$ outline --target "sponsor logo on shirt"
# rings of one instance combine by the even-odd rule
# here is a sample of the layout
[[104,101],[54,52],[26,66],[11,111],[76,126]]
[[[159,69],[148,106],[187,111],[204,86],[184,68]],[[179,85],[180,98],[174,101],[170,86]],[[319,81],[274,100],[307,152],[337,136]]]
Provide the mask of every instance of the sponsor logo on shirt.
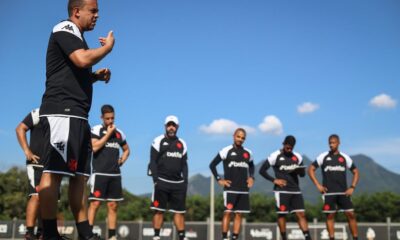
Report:
[[279,159],[280,161],[284,161],[286,159],[284,157],[280,157]]
[[69,25],[65,25],[65,26],[61,28],[64,29],[65,29],[69,31],[74,32],[73,27],[72,26],[68,24]]
[[114,148],[119,149],[120,146],[119,145],[117,142],[107,142],[105,145],[105,147],[110,148]]
[[244,162],[239,162],[231,161],[228,165],[229,168],[234,167],[244,168],[248,168],[248,163]]
[[290,164],[292,165],[283,165],[279,167],[279,170],[288,171],[294,170],[296,169],[298,165],[294,164]]
[[233,153],[232,151],[231,156],[237,156],[237,155],[234,151]]
[[182,158],[183,157],[182,153],[178,152],[168,152],[166,153],[167,157],[178,158]]
[[330,171],[333,172],[343,172],[347,169],[345,167],[341,166],[328,166],[323,170],[326,172]]
[[325,160],[330,161],[333,159],[330,157],[329,157]]
[[168,142],[164,142],[163,144],[164,146],[169,145]]

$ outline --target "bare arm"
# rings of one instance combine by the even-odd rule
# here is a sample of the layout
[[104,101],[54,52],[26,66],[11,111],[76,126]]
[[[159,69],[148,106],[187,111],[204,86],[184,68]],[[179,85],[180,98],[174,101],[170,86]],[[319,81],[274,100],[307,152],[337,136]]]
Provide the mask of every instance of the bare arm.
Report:
[[309,168],[308,169],[308,174],[310,178],[317,188],[321,193],[325,193],[327,192],[327,188],[321,185],[316,177],[315,173],[316,169],[316,167],[315,166],[311,164]]
[[118,163],[120,166],[124,164],[127,160],[130,154],[130,149],[128,143],[126,143],[126,144],[122,146],[123,152],[123,153],[118,162]]
[[116,128],[115,125],[111,125],[107,127],[107,132],[103,137],[99,139],[95,138],[92,138],[92,148],[94,153],[98,152],[101,148],[103,148],[106,143],[110,137],[111,137],[114,132]]
[[112,31],[110,31],[107,36],[106,38],[102,37],[100,39],[101,47],[93,49],[80,49],[76,50],[69,55],[70,60],[78,67],[83,68],[87,68],[91,67],[97,63],[102,59],[109,53],[112,51],[114,44],[115,41],[114,36]]
[[30,149],[27,141],[26,132],[29,131],[29,127],[25,124],[21,122],[17,127],[16,129],[16,133],[18,141],[27,159],[32,162],[37,164],[40,157],[32,153],[31,149]]
[[350,188],[347,189],[345,193],[347,196],[351,196],[353,193],[357,184],[359,181],[359,172],[357,168],[355,168],[352,170],[353,176],[352,182]]

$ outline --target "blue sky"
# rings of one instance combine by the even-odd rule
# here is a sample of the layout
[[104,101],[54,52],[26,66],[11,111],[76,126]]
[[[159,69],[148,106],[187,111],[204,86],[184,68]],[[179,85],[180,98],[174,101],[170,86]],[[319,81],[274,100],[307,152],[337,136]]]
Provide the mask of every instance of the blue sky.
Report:
[[[364,153],[392,171],[400,173],[400,119],[398,102],[400,98],[400,73],[398,65],[400,61],[400,2],[396,0],[346,1],[239,1],[235,0],[203,1],[164,0],[122,1],[99,1],[100,18],[94,31],[84,33],[90,47],[99,47],[98,36],[105,36],[111,29],[115,32],[116,42],[113,52],[93,68],[110,67],[113,75],[110,84],[96,84],[90,119],[92,125],[99,124],[99,109],[105,102],[115,106],[117,127],[124,131],[132,150],[132,156],[123,168],[124,187],[135,193],[151,192],[151,179],[145,175],[151,140],[163,132],[163,120],[168,113],[177,115],[181,122],[179,134],[188,144],[190,174],[201,173],[209,175],[208,165],[219,149],[231,143],[232,128],[243,125],[250,130],[246,146],[253,150],[256,163],[260,162],[271,152],[277,149],[286,134],[294,134],[298,140],[296,150],[312,158],[327,148],[327,135],[337,132],[342,138],[341,150],[350,154]],[[0,16],[0,56],[3,115],[0,126],[0,169],[6,169],[14,165],[24,165],[24,156],[17,143],[14,132],[16,126],[30,110],[40,105],[45,83],[45,56],[49,34],[56,23],[67,18],[66,1],[44,0],[40,1],[6,0],[0,2],[0,9],[7,9]]]

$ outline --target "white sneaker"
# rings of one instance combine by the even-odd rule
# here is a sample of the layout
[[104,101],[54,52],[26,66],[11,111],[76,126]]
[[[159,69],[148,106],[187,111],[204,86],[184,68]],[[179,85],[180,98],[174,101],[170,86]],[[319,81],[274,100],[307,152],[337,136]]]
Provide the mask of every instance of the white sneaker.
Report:
[[153,240],[160,240],[162,239],[158,236],[155,236],[154,235]]

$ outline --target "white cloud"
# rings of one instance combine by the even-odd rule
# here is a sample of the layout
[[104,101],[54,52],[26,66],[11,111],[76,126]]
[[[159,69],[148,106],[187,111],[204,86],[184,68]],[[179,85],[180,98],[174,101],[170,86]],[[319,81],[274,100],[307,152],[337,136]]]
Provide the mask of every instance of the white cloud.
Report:
[[306,102],[302,104],[297,107],[297,109],[298,113],[303,114],[311,113],[317,110],[318,108],[319,110],[319,105],[311,102]]
[[220,135],[228,134],[233,134],[236,129],[239,128],[244,128],[247,132],[248,133],[254,133],[256,130],[252,127],[244,125],[240,125],[237,123],[231,120],[227,119],[221,119],[214,120],[208,125],[204,125],[200,126],[200,130],[205,133],[210,134],[222,134]]
[[389,109],[391,108],[395,108],[397,104],[397,101],[390,96],[386,94],[383,93],[372,98],[369,103],[371,106],[379,108],[385,108]]
[[280,135],[283,131],[283,126],[281,122],[277,117],[273,115],[269,115],[264,118],[263,122],[258,125],[259,130],[267,134],[269,134]]

